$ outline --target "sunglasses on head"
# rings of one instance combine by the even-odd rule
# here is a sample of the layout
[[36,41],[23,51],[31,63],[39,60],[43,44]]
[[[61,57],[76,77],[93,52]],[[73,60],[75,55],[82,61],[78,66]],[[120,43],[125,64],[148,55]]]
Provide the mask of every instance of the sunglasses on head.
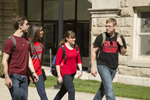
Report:
[[113,45],[113,41],[111,36],[110,39],[110,44]]

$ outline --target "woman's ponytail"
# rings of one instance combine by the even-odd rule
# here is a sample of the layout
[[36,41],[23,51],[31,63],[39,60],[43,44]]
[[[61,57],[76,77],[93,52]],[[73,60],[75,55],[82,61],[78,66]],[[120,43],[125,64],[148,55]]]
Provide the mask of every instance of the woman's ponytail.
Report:
[[63,39],[62,40],[59,44],[59,46],[63,45],[66,41],[65,38]]

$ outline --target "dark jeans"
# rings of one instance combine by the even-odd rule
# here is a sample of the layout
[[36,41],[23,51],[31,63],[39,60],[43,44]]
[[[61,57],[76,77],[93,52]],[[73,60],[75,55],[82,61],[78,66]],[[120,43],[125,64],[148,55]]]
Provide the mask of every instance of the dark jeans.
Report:
[[[42,100],[48,100],[45,90],[44,79],[43,80],[43,75],[42,74],[37,77],[39,77],[39,81],[36,83],[35,84],[39,95],[41,99]],[[28,78],[28,86],[30,84],[30,80]]]
[[61,88],[60,90],[55,97],[54,100],[61,100],[61,99],[66,93],[67,91],[68,93],[68,100],[75,100],[75,90],[73,81],[75,74],[70,74],[72,75],[66,74],[68,75],[64,75],[64,76]]
[[113,88],[112,80],[114,79],[116,72],[116,70],[111,69],[106,66],[102,65],[97,65],[97,69],[101,78],[102,81],[100,87],[95,96],[93,100],[102,100],[103,96],[106,95],[106,99],[109,100],[116,100],[115,97],[114,93]]
[[9,74],[9,76],[12,82],[12,86],[9,90],[12,98],[12,100],[27,100],[28,94],[28,83],[27,76],[25,76],[14,74]]

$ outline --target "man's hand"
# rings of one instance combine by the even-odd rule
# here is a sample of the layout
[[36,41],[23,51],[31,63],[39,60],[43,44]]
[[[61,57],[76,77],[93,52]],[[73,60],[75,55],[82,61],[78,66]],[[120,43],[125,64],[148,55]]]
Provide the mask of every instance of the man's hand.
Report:
[[10,78],[9,77],[5,77],[5,85],[9,88],[13,87],[12,86],[12,82]]
[[63,82],[63,80],[61,76],[58,76],[58,82],[61,83]]
[[118,44],[121,46],[123,46],[122,40],[119,36],[117,39]]
[[34,73],[32,74],[34,81],[34,83],[38,82],[39,79],[36,73]]
[[96,69],[93,67],[91,69],[91,73],[95,78],[97,74],[97,73]]

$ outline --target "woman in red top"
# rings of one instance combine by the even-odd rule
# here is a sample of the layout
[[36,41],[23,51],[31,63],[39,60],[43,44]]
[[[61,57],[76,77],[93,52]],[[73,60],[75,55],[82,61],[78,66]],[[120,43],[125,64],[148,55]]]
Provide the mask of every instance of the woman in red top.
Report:
[[[45,90],[44,80],[43,78],[41,64],[40,65],[41,61],[42,53],[44,49],[44,45],[42,43],[39,38],[43,37],[43,32],[44,34],[42,26],[37,24],[33,24],[35,25],[32,25],[30,30],[29,37],[30,45],[30,49],[32,60],[34,67],[35,71],[39,78],[39,81],[36,83],[35,84],[39,95],[41,99],[42,100],[48,100]],[[30,79],[32,83],[33,82],[31,78],[30,78],[29,82],[30,84]]]
[[79,50],[76,50],[75,43],[75,33],[71,31],[67,31],[65,34],[65,38],[60,42],[60,46],[63,45],[65,48],[67,59],[65,64],[64,58],[65,59],[65,58],[66,57],[62,58],[63,54],[63,51],[61,46],[58,51],[56,57],[56,66],[58,77],[57,75],[58,79],[58,82],[61,83],[62,83],[61,89],[60,90],[55,97],[54,100],[60,100],[66,93],[67,91],[68,93],[68,99],[71,100],[75,100],[75,90],[73,80],[77,70],[76,64],[77,64],[79,68],[78,77],[81,77],[82,75],[82,64],[81,60],[80,55],[79,47],[76,48]]

